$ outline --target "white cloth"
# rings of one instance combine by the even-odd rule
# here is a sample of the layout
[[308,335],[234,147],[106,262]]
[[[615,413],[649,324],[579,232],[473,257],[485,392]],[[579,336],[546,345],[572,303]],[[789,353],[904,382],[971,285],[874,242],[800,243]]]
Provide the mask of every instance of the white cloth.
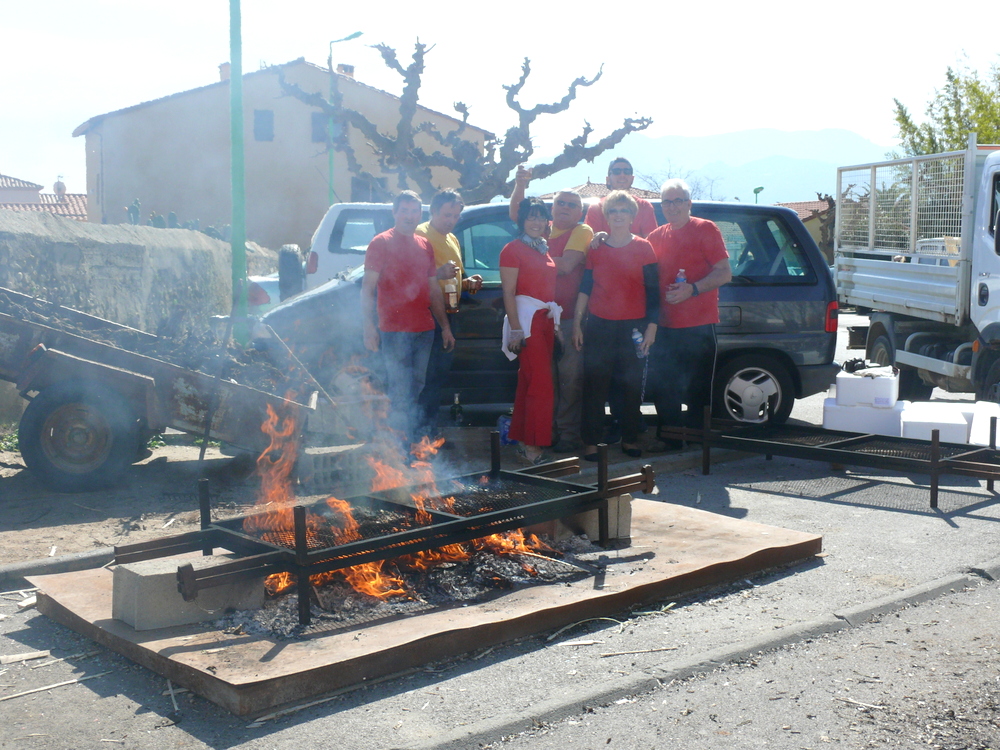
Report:
[[[525,295],[515,295],[518,316],[522,326],[525,340],[530,336],[531,323],[536,312],[541,309],[548,309],[548,317],[553,318],[555,327],[559,328],[561,320],[562,308],[555,302],[543,302],[533,297]],[[511,327],[507,316],[505,315],[503,323],[502,338],[502,350],[509,360],[514,360],[518,355],[509,349]]]

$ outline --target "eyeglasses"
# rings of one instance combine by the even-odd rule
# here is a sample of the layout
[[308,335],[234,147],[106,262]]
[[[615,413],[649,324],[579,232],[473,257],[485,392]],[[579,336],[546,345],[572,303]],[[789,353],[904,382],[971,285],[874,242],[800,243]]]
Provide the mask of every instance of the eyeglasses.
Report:
[[626,208],[608,208],[605,213],[610,216],[613,215],[624,214],[633,215],[633,210]]
[[618,167],[609,169],[609,174],[617,176],[624,175],[630,176],[633,175],[633,168],[629,167],[622,168]]
[[555,205],[559,207],[578,208],[582,208],[582,204],[577,202],[573,202],[562,200],[556,200]]
[[688,198],[681,198],[677,199],[661,199],[661,205],[678,206],[687,202],[691,199]]

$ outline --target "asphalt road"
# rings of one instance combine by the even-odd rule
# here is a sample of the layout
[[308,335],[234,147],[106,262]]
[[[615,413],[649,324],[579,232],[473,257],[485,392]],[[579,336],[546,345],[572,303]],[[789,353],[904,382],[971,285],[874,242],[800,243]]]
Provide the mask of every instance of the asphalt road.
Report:
[[[621,615],[618,622],[583,623],[549,642],[543,634],[344,693],[311,707],[253,726],[190,694],[177,695],[175,710],[164,679],[98,647],[31,610],[18,611],[15,594],[0,598],[0,655],[45,649],[68,660],[33,669],[38,661],[0,665],[0,748],[298,748],[302,747],[395,748],[590,748],[713,747],[866,747],[870,741],[897,748],[924,744],[877,718],[881,711],[835,699],[848,698],[874,707],[887,700],[900,716],[930,695],[953,696],[956,706],[969,705],[996,676],[994,623],[1000,595],[990,576],[1000,576],[996,538],[1000,512],[979,481],[944,478],[938,510],[929,509],[926,479],[870,470],[837,470],[818,462],[757,456],[715,465],[707,478],[692,469],[671,473],[663,460],[656,499],[824,536],[824,556],[806,563]],[[798,404],[792,417],[816,423],[822,412],[822,395]],[[80,677],[93,679],[7,700],[6,696]],[[965,677],[957,678],[943,667],[961,660]],[[643,651],[611,658],[601,653]],[[584,639],[593,645],[561,645]]]

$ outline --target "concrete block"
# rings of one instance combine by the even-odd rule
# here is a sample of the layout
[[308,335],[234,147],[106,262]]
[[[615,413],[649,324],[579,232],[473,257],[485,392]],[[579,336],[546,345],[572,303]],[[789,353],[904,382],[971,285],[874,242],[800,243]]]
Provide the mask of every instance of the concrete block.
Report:
[[969,423],[961,406],[948,402],[915,402],[904,408],[901,418],[902,437],[931,440],[931,431],[938,428],[941,442],[967,444],[969,437]]
[[872,367],[862,371],[868,374],[839,372],[836,377],[836,400],[838,406],[848,406],[865,405],[883,408],[891,408],[896,404],[898,397],[898,377],[892,374],[892,367]]
[[[598,510],[595,509],[563,518],[529,526],[525,530],[540,536],[546,535],[555,542],[585,533],[591,541],[596,543],[600,539]],[[631,509],[632,497],[629,493],[620,496],[609,498],[609,538],[622,544],[629,544],[631,539],[631,524],[632,516]]]
[[265,594],[262,578],[215,587],[201,591],[194,601],[186,603],[177,589],[177,567],[190,561],[196,570],[234,560],[234,555],[215,555],[206,557],[161,558],[117,566],[113,571],[112,616],[138,630],[146,630],[218,619],[228,611],[236,610],[259,609],[263,606]]
[[863,405],[849,406],[840,406],[833,397],[824,399],[823,429],[901,437],[901,416],[904,410],[911,402],[898,400],[892,408],[883,408]]

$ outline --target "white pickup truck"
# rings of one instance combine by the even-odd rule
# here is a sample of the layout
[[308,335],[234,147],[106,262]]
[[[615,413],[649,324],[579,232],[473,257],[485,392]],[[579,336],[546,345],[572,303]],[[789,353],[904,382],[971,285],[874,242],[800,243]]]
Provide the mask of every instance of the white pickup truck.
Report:
[[900,397],[912,400],[927,399],[935,386],[951,392],[975,392],[978,399],[1000,401],[1000,245],[997,232],[997,213],[1000,208],[1000,145],[978,145],[973,135],[966,150],[839,168],[835,246],[836,287],[841,306],[852,306],[869,315],[869,326],[851,329],[851,348],[865,348],[868,360],[900,367]]
[[376,235],[393,227],[392,204],[364,203],[338,203],[330,206],[314,233],[308,255],[303,259],[296,245],[283,246],[279,259],[279,276],[282,300],[301,291],[314,288],[363,263],[368,244]]

